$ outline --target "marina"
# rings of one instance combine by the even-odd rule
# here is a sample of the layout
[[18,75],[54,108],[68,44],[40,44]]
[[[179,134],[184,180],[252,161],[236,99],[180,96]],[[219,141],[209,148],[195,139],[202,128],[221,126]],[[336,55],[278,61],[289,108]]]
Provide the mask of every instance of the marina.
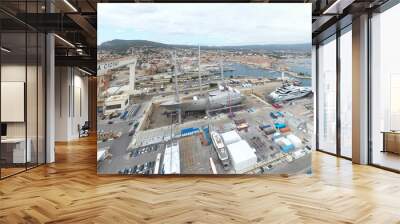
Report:
[[[224,72],[225,76],[230,78],[231,77],[235,78],[238,77],[252,77],[259,78],[259,77],[271,79],[277,79],[281,78],[281,71],[269,70],[271,69],[256,68],[245,64],[237,63],[233,63],[229,66],[233,69],[232,70]],[[311,77],[302,77],[297,75],[296,72],[287,72],[285,73],[301,81],[303,86],[311,86]],[[293,70],[298,70],[303,71],[308,69],[305,67],[295,67],[298,68]]]

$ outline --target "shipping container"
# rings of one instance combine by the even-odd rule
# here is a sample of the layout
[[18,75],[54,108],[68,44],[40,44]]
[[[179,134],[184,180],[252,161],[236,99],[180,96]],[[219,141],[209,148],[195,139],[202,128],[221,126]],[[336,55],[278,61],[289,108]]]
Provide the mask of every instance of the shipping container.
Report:
[[267,124],[265,125],[264,123],[263,125],[259,125],[259,127],[262,131],[263,130],[266,128],[268,128],[272,126]]
[[292,130],[288,127],[283,127],[285,128],[281,128],[278,130],[282,133],[286,133],[291,131]]
[[270,135],[276,133],[276,129],[275,129],[271,127],[270,127],[268,128],[267,128],[263,130],[266,135]]
[[275,124],[275,128],[280,129],[287,127],[286,126],[286,124],[284,123],[275,123],[274,126]]

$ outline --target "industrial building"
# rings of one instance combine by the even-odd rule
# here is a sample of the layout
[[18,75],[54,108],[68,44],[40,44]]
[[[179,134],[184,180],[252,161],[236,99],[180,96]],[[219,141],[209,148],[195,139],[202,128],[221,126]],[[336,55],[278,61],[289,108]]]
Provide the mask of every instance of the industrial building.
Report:
[[232,143],[228,144],[227,146],[229,154],[230,155],[233,167],[237,173],[240,173],[245,170],[250,168],[255,165],[256,165],[257,161],[257,158],[255,154],[255,149],[251,148],[248,143],[244,140],[239,140],[239,141]]
[[105,115],[109,115],[116,112],[120,112],[125,111],[125,110],[129,105],[129,95],[114,95],[107,98],[104,103],[104,113]]

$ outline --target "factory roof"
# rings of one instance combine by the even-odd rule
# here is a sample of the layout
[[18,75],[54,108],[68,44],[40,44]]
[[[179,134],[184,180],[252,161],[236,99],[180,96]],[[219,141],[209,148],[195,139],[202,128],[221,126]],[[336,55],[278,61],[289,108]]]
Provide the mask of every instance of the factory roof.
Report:
[[108,102],[120,101],[125,100],[129,98],[129,95],[125,94],[121,94],[123,95],[116,95],[108,97],[105,102],[107,103]]
[[257,162],[257,157],[253,148],[251,148],[249,144],[244,140],[240,140],[240,141],[230,144],[227,146],[234,168],[237,172],[242,171],[256,164]]
[[240,135],[234,130],[227,132],[221,134],[222,137],[226,145],[230,144],[240,141],[241,139]]

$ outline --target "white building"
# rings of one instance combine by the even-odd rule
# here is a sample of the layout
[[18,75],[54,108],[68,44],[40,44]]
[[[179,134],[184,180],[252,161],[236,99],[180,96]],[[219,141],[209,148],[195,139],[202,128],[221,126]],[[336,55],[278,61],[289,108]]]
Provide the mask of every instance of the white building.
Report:
[[129,104],[129,95],[124,94],[122,95],[117,95],[111,96],[106,99],[104,103],[104,114],[107,115],[108,115],[115,112],[120,112],[124,111]]
[[295,148],[299,148],[302,147],[302,142],[300,138],[293,134],[290,134],[285,137],[293,144]]
[[244,140],[240,140],[227,146],[230,156],[232,165],[236,172],[237,173],[241,173],[245,171],[247,169],[253,166],[257,163],[257,157],[255,153],[255,149],[251,148],[249,144]]

